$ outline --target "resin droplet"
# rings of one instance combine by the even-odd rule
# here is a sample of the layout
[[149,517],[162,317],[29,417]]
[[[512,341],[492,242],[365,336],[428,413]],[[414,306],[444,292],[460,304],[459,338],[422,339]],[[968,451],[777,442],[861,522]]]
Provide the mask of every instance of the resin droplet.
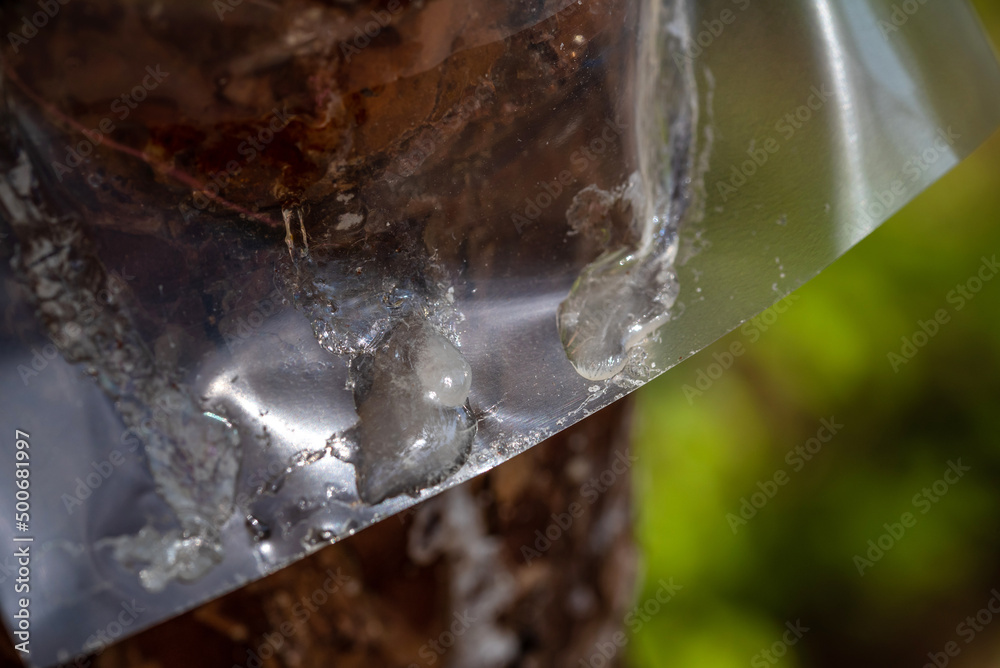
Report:
[[669,311],[680,290],[670,263],[639,257],[625,250],[606,255],[586,268],[576,282],[569,296],[561,305],[558,312],[558,324],[563,344],[569,359],[578,373],[588,380],[605,380],[613,377],[625,367],[629,350],[641,342],[669,319]]
[[424,327],[423,340],[416,348],[414,367],[427,399],[442,406],[457,407],[465,403],[469,394],[471,385],[471,367],[458,350],[448,339]]
[[376,504],[387,498],[406,493],[414,494],[453,475],[467,459],[476,431],[476,422],[466,404],[471,382],[471,369],[457,348],[422,319],[413,318],[402,321],[393,331],[387,342],[372,355],[357,359],[352,370],[355,376],[355,399],[360,421],[353,434],[359,447],[354,457],[359,495],[365,503]]
[[635,223],[641,236],[635,247],[626,247],[607,252],[583,269],[567,297],[560,305],[557,315],[559,333],[568,358],[581,377],[594,381],[610,379],[625,369],[629,351],[669,320],[669,313],[680,292],[673,266],[676,255],[676,231],[660,216],[655,216],[642,204],[641,183],[634,174],[629,183],[612,193],[616,199],[630,201],[632,214],[640,218]]

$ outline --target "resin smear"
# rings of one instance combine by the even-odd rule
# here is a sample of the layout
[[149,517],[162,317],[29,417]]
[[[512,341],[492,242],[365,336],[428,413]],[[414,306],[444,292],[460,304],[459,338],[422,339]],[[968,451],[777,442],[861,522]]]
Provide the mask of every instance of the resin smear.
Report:
[[452,336],[461,317],[453,306],[438,267],[405,231],[381,232],[332,248],[316,247],[293,256],[286,273],[297,304],[310,321],[318,343],[349,366],[358,423],[351,431],[331,436],[326,451],[355,465],[358,493],[363,501],[373,505],[393,496],[416,493],[449,477],[465,462],[476,432],[476,421],[467,405],[472,380],[471,367],[446,333]]
[[594,186],[581,190],[565,213],[571,234],[596,234],[605,238],[617,219],[625,219],[626,234],[581,271],[570,292],[558,308],[557,325],[566,354],[578,374],[590,381],[609,380],[628,370],[629,354],[669,321],[680,291],[675,266],[680,222],[702,203],[696,200],[702,191],[709,145],[699,154],[695,138],[699,125],[699,106],[693,60],[673,57],[677,53],[686,53],[690,42],[686,3],[643,2],[638,24],[643,35],[636,43],[638,69],[635,75],[636,112],[634,122],[637,170],[620,186],[609,192]]
[[[619,374],[626,366],[629,351],[643,341],[669,319],[669,311],[680,292],[672,262],[676,256],[676,228],[660,217],[671,215],[666,211],[649,213],[639,176],[635,174],[630,182],[612,193],[600,191],[599,205],[588,207],[588,215],[610,216],[612,207],[623,209],[640,227],[638,244],[606,252],[583,270],[566,299],[560,305],[557,316],[558,328],[568,357],[579,374],[589,380],[606,380]],[[572,215],[578,211],[578,207],[570,210],[570,224],[577,230],[585,225]]]
[[139,572],[140,583],[149,591],[161,591],[170,580],[196,581],[222,559],[220,530],[234,511],[235,484],[240,462],[239,434],[221,414],[222,408],[203,406],[176,371],[163,363],[144,342],[127,308],[132,295],[127,285],[110,287],[109,276],[79,222],[73,217],[57,218],[44,203],[43,189],[22,152],[12,182],[20,192],[13,192],[5,182],[0,188],[0,198],[11,214],[8,220],[21,241],[13,261],[28,288],[40,321],[67,361],[79,365],[113,402],[127,430],[122,436],[141,440],[157,491],[174,515],[146,525],[138,534],[106,538],[100,544],[111,546],[118,562]]

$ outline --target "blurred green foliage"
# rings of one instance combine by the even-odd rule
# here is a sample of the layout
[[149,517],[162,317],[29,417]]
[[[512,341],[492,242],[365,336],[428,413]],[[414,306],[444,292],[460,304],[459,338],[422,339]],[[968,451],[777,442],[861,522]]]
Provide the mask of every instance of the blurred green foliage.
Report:
[[[726,668],[753,666],[934,666],[933,660],[960,667],[1000,667],[1000,613],[992,623],[958,626],[986,606],[1000,580],[1000,276],[958,310],[947,294],[976,274],[983,258],[1000,254],[1000,135],[991,141],[797,293],[799,298],[754,341],[738,329],[639,392],[636,443],[642,464],[636,479],[639,539],[645,554],[646,583],[639,602],[655,594],[657,580],[671,578],[685,588],[632,636],[629,649],[632,666]],[[912,359],[895,370],[887,357],[944,308],[950,318]],[[747,349],[700,397],[684,391],[737,341]],[[859,573],[855,555],[868,559],[869,540],[878,541],[908,511],[915,521],[880,557]],[[822,420],[832,418],[844,427],[808,461],[788,452],[817,436]],[[796,619],[810,629],[776,663],[759,653],[777,643]],[[972,469],[938,497],[932,486],[957,458]],[[976,3],[995,43],[1000,43],[1000,6],[985,0]],[[733,520],[753,494],[761,508],[743,524]],[[960,652],[954,659],[945,652],[949,640]],[[779,470],[788,475],[784,485],[772,483]]]

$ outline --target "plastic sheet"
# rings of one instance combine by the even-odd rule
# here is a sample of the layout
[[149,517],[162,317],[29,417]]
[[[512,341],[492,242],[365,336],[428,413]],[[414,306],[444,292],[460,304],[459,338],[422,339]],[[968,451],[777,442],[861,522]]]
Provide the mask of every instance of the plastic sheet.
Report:
[[[18,35],[4,52],[0,201],[6,258],[0,385],[5,470],[14,470],[17,428],[30,442],[30,526],[16,526],[14,474],[0,479],[0,541],[30,538],[30,592],[30,664],[47,665],[92,651],[241,585],[495,466],[652,379],[810,279],[983,141],[1000,119],[1000,79],[993,54],[966,4],[924,5],[907,14],[889,2],[598,0],[529,3],[447,0],[338,3],[143,2],[74,0],[32,31],[36,4],[7,3],[3,31]],[[0,602],[9,629],[17,629],[16,559],[0,560]]]

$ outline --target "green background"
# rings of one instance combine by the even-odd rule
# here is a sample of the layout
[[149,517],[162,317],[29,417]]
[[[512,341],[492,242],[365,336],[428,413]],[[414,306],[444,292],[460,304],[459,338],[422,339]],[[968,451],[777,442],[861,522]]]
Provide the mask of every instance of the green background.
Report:
[[[718,668],[754,666],[924,666],[933,652],[950,666],[1000,668],[1000,613],[979,629],[958,626],[986,606],[1000,580],[1000,275],[958,311],[946,295],[977,273],[984,257],[1000,256],[1000,140],[999,134],[855,248],[795,293],[799,298],[769,325],[758,320],[759,337],[737,330],[639,391],[635,437],[641,459],[636,478],[638,537],[644,552],[645,583],[637,601],[641,604],[655,595],[659,580],[671,578],[684,589],[630,635],[628,650],[631,665]],[[914,357],[895,371],[887,358],[941,308],[951,317]],[[917,522],[860,575],[854,560],[907,511]],[[788,480],[735,534],[727,518],[780,470]],[[785,454],[816,436],[824,417],[844,425],[801,469]],[[747,351],[699,396],[684,391],[737,341]],[[935,502],[913,501],[959,458],[970,469]],[[788,621],[810,629],[775,664],[759,653],[781,640]],[[984,0],[975,3],[995,44],[1000,44],[1000,5]],[[961,652],[954,659],[943,654],[949,641]]]

